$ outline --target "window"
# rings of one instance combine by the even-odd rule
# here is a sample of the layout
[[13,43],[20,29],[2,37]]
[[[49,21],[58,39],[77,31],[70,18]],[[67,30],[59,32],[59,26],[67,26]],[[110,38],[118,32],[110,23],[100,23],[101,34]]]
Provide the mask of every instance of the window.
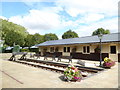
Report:
[[84,45],[83,50],[83,52],[86,53],[86,47]]
[[66,52],[66,47],[64,47],[64,52]]
[[70,47],[67,47],[67,52],[70,52]]
[[64,47],[64,52],[70,52],[70,47]]
[[50,52],[54,52],[54,47],[50,47]]
[[88,46],[84,46],[83,49],[83,53],[90,53],[90,47]]
[[87,48],[87,53],[90,53],[90,49],[88,45]]
[[110,46],[110,53],[112,54],[116,54],[116,46]]

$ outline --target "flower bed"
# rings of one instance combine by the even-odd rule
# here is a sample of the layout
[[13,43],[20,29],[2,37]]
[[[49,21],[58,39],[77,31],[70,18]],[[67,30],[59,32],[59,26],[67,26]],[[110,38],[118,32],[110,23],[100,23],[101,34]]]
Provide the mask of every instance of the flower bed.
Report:
[[103,66],[107,68],[110,68],[115,65],[115,61],[113,61],[110,59],[106,57],[105,59],[104,57],[104,61]]
[[64,76],[67,81],[81,81],[82,77],[81,71],[79,70],[77,70],[79,69],[71,65],[69,66],[68,66],[64,72]]

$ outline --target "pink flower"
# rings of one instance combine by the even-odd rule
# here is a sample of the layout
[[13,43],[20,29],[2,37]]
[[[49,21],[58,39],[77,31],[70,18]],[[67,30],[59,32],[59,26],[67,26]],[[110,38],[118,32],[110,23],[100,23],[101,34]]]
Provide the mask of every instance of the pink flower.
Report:
[[109,61],[111,62],[106,62],[105,65],[106,66],[110,67],[115,65],[115,62],[113,61]]
[[80,77],[74,77],[74,79],[80,79]]
[[75,68],[75,72],[79,71],[77,70],[79,69]]

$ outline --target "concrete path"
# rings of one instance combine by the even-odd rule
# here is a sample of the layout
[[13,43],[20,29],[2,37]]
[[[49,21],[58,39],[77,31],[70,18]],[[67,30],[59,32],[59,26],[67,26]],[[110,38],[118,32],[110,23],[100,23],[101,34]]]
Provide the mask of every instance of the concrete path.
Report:
[[[111,69],[107,70],[83,80],[80,82],[66,82],[61,80],[60,77],[62,74],[41,69],[28,66],[13,62],[10,61],[0,60],[2,63],[2,69],[0,69],[0,73],[2,73],[2,88],[117,88],[118,86],[118,64],[117,64]],[[5,71],[3,72],[1,72],[1,71]]]
[[[0,85],[1,88],[118,88],[118,63],[116,63],[116,65],[110,69],[104,71],[97,74],[86,79],[81,81],[82,82],[67,82],[63,81],[59,78],[63,75],[58,73],[46,70],[40,69],[41,68],[36,68],[29,66],[13,62],[7,60],[10,56],[12,54],[2,54],[2,59],[0,59],[0,81],[1,81],[2,78],[2,82],[0,82]],[[85,61],[93,64],[94,62]],[[120,67],[120,62],[119,65]],[[96,61],[95,63],[97,63]]]

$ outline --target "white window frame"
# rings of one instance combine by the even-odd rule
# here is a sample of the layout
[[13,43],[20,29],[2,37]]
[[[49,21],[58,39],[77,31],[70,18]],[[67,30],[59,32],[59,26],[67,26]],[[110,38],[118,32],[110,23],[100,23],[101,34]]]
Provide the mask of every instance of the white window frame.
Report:
[[[82,49],[82,53],[85,54],[90,54],[90,46],[88,45],[84,46],[83,45]],[[84,51],[84,48],[85,46],[86,51],[85,53]],[[89,52],[87,52],[88,50],[87,47],[89,47]]]
[[[64,53],[70,53],[71,51],[71,47],[69,47],[70,49],[70,51],[68,52],[68,47],[63,47],[63,51]],[[66,48],[66,52],[64,52],[64,48]]]

